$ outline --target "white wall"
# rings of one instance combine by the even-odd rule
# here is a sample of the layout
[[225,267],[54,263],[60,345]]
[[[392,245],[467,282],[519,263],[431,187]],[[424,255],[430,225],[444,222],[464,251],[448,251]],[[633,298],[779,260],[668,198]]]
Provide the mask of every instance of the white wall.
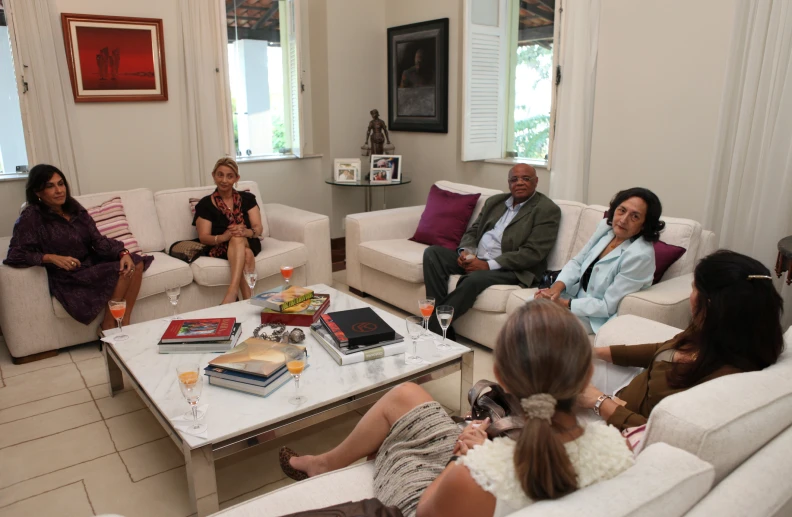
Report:
[[589,197],[589,203],[606,204],[617,190],[634,186],[651,188],[660,198],[666,215],[701,220],[709,173],[715,147],[715,139],[732,27],[737,0],[664,0],[607,0],[602,2]]

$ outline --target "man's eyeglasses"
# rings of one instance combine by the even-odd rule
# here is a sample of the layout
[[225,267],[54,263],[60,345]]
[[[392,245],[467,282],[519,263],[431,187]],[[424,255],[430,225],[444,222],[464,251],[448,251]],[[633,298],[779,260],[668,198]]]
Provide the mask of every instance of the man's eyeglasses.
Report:
[[529,177],[525,176],[521,177],[514,176],[509,178],[508,181],[510,184],[514,184],[519,182],[522,181],[525,183],[531,183],[537,179],[537,177]]

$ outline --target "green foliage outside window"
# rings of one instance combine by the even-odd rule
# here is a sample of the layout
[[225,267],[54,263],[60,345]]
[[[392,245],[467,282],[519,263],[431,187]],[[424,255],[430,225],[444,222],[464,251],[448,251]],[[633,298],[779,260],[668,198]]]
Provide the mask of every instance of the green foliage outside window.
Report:
[[[546,159],[549,145],[549,127],[550,118],[549,109],[544,113],[532,113],[532,106],[518,103],[515,107],[514,136],[514,150],[518,157],[533,159]],[[545,48],[537,44],[518,46],[517,51],[517,62],[518,72],[522,66],[525,73],[525,68],[529,69],[529,73],[518,74],[518,78],[529,76],[534,80],[523,80],[517,79],[516,87],[520,93],[517,98],[524,99],[535,99],[544,94],[537,92],[543,82],[550,81],[552,66],[552,46]],[[543,99],[548,105],[550,99]]]

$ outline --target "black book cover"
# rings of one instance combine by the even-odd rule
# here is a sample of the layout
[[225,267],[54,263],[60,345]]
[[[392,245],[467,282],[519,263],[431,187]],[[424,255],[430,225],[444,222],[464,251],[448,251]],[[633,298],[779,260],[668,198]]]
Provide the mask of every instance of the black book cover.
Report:
[[395,339],[395,331],[386,323],[370,308],[361,308],[342,311],[337,311],[323,315],[322,319],[330,319],[347,338],[349,346],[362,346]]

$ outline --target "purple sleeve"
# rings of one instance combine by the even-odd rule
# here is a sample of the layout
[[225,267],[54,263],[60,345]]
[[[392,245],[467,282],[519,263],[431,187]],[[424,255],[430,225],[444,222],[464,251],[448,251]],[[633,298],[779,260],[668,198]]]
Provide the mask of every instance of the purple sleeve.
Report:
[[41,223],[40,219],[32,208],[23,211],[19,218],[15,224],[11,241],[9,246],[7,258],[2,262],[6,265],[14,267],[26,267],[39,266],[43,265],[43,258],[44,254],[41,250],[40,236],[37,230]]
[[124,248],[124,244],[119,240],[108,238],[100,233],[92,217],[87,212],[83,212],[81,216],[90,236],[91,244],[96,254],[103,258],[110,260],[117,260],[119,254]]

